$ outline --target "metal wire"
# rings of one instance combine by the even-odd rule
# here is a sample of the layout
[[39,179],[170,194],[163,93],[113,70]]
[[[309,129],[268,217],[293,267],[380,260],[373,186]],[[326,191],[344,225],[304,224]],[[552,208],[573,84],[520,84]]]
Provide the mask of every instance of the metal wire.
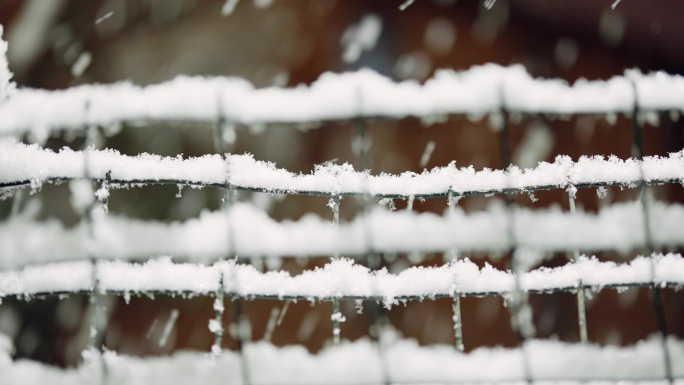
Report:
[[[333,325],[333,345],[337,347],[340,343],[340,335],[341,331],[340,326],[341,316],[339,302],[339,298],[334,298],[333,301],[332,319]],[[340,196],[333,196],[331,199],[333,215],[333,226],[338,229],[339,226]],[[338,251],[333,256],[333,260],[338,260],[340,257]]]
[[[531,324],[531,310],[528,300],[527,294],[521,290],[519,265],[516,259],[516,238],[514,224],[515,206],[514,197],[509,193],[505,193],[505,200],[508,216],[508,234],[510,247],[509,252],[509,268],[514,276],[515,289],[512,294],[511,309],[511,317],[513,329],[516,335],[518,343],[522,356],[523,372],[525,381],[528,383],[532,382],[531,368],[528,356],[525,349],[525,341],[533,336],[528,335],[533,328]],[[500,155],[501,168],[503,169],[511,165],[510,137],[508,119],[508,113],[505,108],[502,108],[502,126],[499,133]]]
[[[389,385],[391,381],[385,360],[383,334],[385,326],[388,322],[384,309],[380,301],[370,304],[370,311],[373,318],[373,322],[377,336],[377,345],[379,353],[383,383]],[[376,271],[380,269],[382,264],[382,257],[376,252],[372,241],[371,228],[368,224],[367,217],[369,211],[368,198],[363,196],[359,201],[360,211],[363,219],[364,233],[366,237],[366,251],[365,258],[368,268],[372,271]],[[356,121],[356,139],[358,155],[359,170],[370,170],[370,143],[368,137],[367,126],[367,122],[361,118]],[[359,103],[361,109],[362,101],[359,95]]]
[[[92,251],[87,248],[92,267],[91,278],[92,289],[89,295],[90,316],[89,335],[86,347],[86,351],[93,351],[97,349],[102,375],[100,379],[102,384],[106,383],[109,371],[106,363],[102,356],[104,349],[104,338],[100,334],[100,327],[106,329],[107,318],[103,316],[101,301],[100,283],[96,260],[97,256],[92,254]],[[97,127],[90,125],[85,130],[85,135],[83,147],[84,155],[84,163],[83,176],[90,184],[90,152],[93,151],[97,143],[97,138],[98,132]],[[84,213],[87,230],[87,238],[86,242],[91,242],[94,238],[94,231],[93,214],[96,207],[95,199],[91,198],[92,200],[85,209]],[[84,104],[84,112],[87,117],[89,111],[89,103]],[[107,183],[106,179],[102,184]]]
[[220,355],[222,350],[222,342],[224,330],[223,329],[223,318],[225,311],[225,304],[224,298],[225,294],[224,289],[224,275],[222,271],[220,273],[219,285],[214,302],[215,317],[214,319],[215,323],[214,342],[212,348],[212,354],[216,355]]
[[[662,301],[660,288],[655,281],[655,268],[654,261],[652,258],[650,262],[652,281],[650,288],[650,297],[653,309],[656,325],[661,338],[661,348],[664,362],[665,376],[669,383],[672,384],[674,380],[670,353],[667,347],[667,328],[664,307]],[[633,147],[632,146],[633,156],[640,161],[643,159],[644,149],[642,132],[643,128],[639,120],[638,94],[636,84],[632,81],[635,97],[634,109],[632,119]],[[646,186],[641,186],[640,196],[639,200],[641,204],[643,223],[643,231],[645,239],[646,248],[649,253],[653,253],[654,247],[650,217],[650,212]],[[640,179],[644,179],[644,174],[643,165],[639,162],[639,167]]]
[[[227,242],[227,250],[235,250],[234,244],[234,233],[229,216],[229,212],[234,194],[230,184],[231,174],[229,155],[232,151],[232,143],[226,140],[226,130],[231,130],[234,128],[226,122],[223,114],[221,113],[218,118],[218,122],[216,127],[218,140],[217,141],[217,147],[225,159],[226,171],[226,179],[227,183],[224,189],[223,208],[226,214],[227,232],[226,236]],[[242,313],[242,298],[238,297],[233,297],[231,303],[231,307],[233,315],[233,320],[236,326],[236,341],[238,353],[240,358],[242,378],[243,385],[251,385],[251,378],[247,358],[244,352],[244,346],[248,339],[247,332],[250,329],[248,317]],[[223,333],[223,312],[221,312],[221,317],[216,321],[221,322],[218,326],[217,333]],[[218,294],[223,302],[224,287],[223,285],[223,273]],[[231,279],[236,285],[239,283],[233,273]],[[220,92],[217,100],[221,100]],[[219,350],[222,348],[218,345]],[[237,256],[235,258],[237,264]]]
[[[253,294],[230,291],[224,291],[224,296],[234,299],[239,298],[246,300],[317,301],[325,302],[337,299],[341,301],[359,301],[381,302],[387,298],[382,296],[352,295],[319,296],[308,294],[295,295],[289,294]],[[152,296],[165,295],[173,297],[179,296],[186,298],[201,296],[210,296],[216,297],[217,292],[199,292],[192,290],[174,290],[164,289],[142,290],[112,289],[100,288],[101,295],[126,296],[134,295],[139,296]],[[43,299],[57,297],[65,297],[71,295],[89,295],[93,289],[84,289],[80,290],[60,290],[42,291],[2,294],[0,298],[7,299]],[[642,282],[629,282],[590,286],[584,285],[585,290],[591,290],[596,292],[607,289],[621,290],[630,288],[651,287],[654,283],[650,280]],[[509,298],[515,290],[487,291],[479,291],[475,290],[469,291],[457,290],[459,297],[472,297],[476,298],[498,296]],[[446,298],[453,298],[453,293],[440,293],[432,295],[397,295],[392,297],[396,302],[432,300]],[[524,289],[523,291],[529,294],[551,294],[563,292],[569,292],[573,293],[578,290],[578,286],[559,286],[555,287],[547,287],[543,289]],[[681,290],[684,286],[684,282],[663,281],[658,284],[662,288]]]
[[[228,183],[205,183],[180,179],[122,179],[110,178],[109,183],[113,186],[122,187],[152,185],[163,185],[167,184],[192,187],[209,187],[270,194],[280,194],[330,197],[331,191],[301,190],[288,190],[252,187]],[[666,179],[650,179],[646,182],[642,179],[628,182],[610,181],[572,184],[576,189],[585,188],[614,187],[631,188],[645,185],[650,186],[668,184],[678,184],[684,182],[682,178],[670,178]],[[411,197],[415,199],[446,198],[452,189],[448,189],[442,192],[425,194],[418,193],[414,194],[378,193],[369,193],[365,191],[341,192],[335,192],[334,195],[342,197],[371,198],[406,199]],[[470,196],[490,196],[498,194],[510,194],[567,188],[567,186],[551,185],[526,185],[521,187],[513,187],[497,189],[459,191],[457,195],[461,197]],[[0,182],[0,188],[8,188],[32,185],[37,180],[20,180],[22,181]],[[45,183],[61,183],[81,178],[52,177],[39,180]],[[91,182],[102,183],[105,178],[90,178]]]
[[[453,316],[455,345],[456,349],[463,352],[465,348],[463,341],[462,322],[460,300],[460,294],[455,291],[453,295],[453,302],[452,306]],[[455,198],[453,192],[450,191],[448,197],[448,204],[449,212],[452,216],[459,198]],[[450,250],[450,257],[454,259],[458,258],[457,250]],[[459,280],[457,276],[455,280]]]
[[[578,322],[578,326],[581,343],[588,343],[588,337],[586,315],[584,284],[580,278],[576,298],[577,296]],[[568,189],[569,207],[571,214],[576,212],[575,196],[576,190],[573,185]],[[572,259],[575,263],[579,260],[580,256],[579,250],[575,249],[572,253]]]

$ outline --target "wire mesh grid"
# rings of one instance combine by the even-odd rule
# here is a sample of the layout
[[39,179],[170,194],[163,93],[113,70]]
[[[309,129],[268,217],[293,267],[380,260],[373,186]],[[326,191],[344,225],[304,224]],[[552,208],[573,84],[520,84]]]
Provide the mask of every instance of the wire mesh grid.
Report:
[[[661,245],[680,246],[684,238],[667,241],[654,239],[652,206],[645,193],[649,185],[681,182],[682,157],[671,158],[679,166],[674,175],[654,172],[662,159],[644,157],[640,103],[637,99],[636,83],[632,82],[635,88],[631,119],[633,123],[633,159],[620,165],[631,171],[627,179],[592,177],[586,180],[572,172],[579,163],[565,162],[559,166],[561,176],[550,183],[540,183],[523,175],[511,165],[509,129],[510,113],[504,95],[500,99],[497,111],[489,111],[500,121],[499,134],[501,170],[492,184],[471,182],[458,186],[458,181],[441,185],[436,191],[421,190],[420,176],[408,190],[378,189],[369,171],[357,172],[332,167],[328,175],[319,175],[318,180],[327,177],[333,182],[323,189],[251,184],[232,181],[241,168],[233,166],[232,149],[235,125],[227,116],[219,112],[214,124],[217,152],[226,155],[210,165],[220,181],[161,177],[152,170],[149,177],[115,177],[116,159],[104,161],[97,158],[107,153],[95,151],[98,127],[88,123],[90,103],[84,102],[83,124],[80,128],[86,138],[80,160],[69,165],[82,165],[81,174],[72,171],[37,177],[20,173],[1,181],[0,186],[11,191],[20,200],[17,188],[70,180],[84,180],[101,184],[96,194],[106,208],[110,189],[118,185],[176,184],[220,188],[223,192],[224,224],[213,264],[169,264],[164,271],[154,265],[149,266],[149,276],[170,272],[169,266],[181,267],[172,279],[188,281],[185,288],[176,281],[137,287],[117,286],[116,281],[136,270],[130,264],[107,261],[110,256],[98,254],[104,249],[97,247],[97,227],[106,223],[96,200],[92,198],[84,211],[83,233],[74,239],[81,243],[83,255],[74,261],[51,264],[36,258],[36,264],[5,274],[4,297],[52,297],[78,293],[89,294],[93,313],[87,351],[100,351],[93,356],[99,364],[101,381],[116,377],[116,364],[106,358],[101,337],[102,325],[106,320],[98,303],[103,295],[204,295],[214,297],[215,319],[209,324],[215,338],[212,353],[216,359],[226,353],[221,350],[223,335],[224,299],[229,297],[235,321],[240,383],[257,385],[245,349],[249,344],[249,321],[242,311],[242,301],[247,299],[304,300],[329,301],[333,304],[333,345],[340,345],[340,322],[345,321],[339,309],[340,301],[353,300],[368,301],[378,331],[388,322],[381,303],[442,298],[453,298],[455,350],[464,350],[459,299],[468,296],[506,296],[510,302],[512,326],[518,341],[519,380],[529,383],[548,380],[585,381],[585,377],[571,378],[535,375],[535,361],[540,356],[528,342],[533,337],[532,312],[527,298],[530,293],[574,292],[577,298],[578,324],[582,344],[587,344],[585,289],[648,287],[659,336],[658,343],[664,376],[651,378],[618,378],[629,381],[647,380],[675,382],[673,366],[680,366],[672,359],[660,290],[664,287],[680,288],[684,283],[684,277],[664,274],[671,259],[679,262],[680,256],[654,254]],[[508,270],[495,277],[474,277],[468,285],[459,286],[464,260],[441,267],[449,270],[448,278],[456,281],[432,293],[413,293],[409,290],[386,294],[382,286],[391,283],[378,274],[383,262],[380,253],[387,252],[385,243],[377,241],[383,222],[379,226],[372,223],[375,219],[370,198],[447,198],[450,215],[454,215],[458,198],[471,195],[490,196],[503,193],[506,204],[501,216],[492,219],[502,223],[502,241],[497,243],[485,236],[482,248],[504,251],[509,257]],[[360,262],[369,268],[362,274],[368,286],[365,291],[354,290],[351,284],[331,290],[315,293],[298,290],[294,280],[260,290],[248,289],[251,270],[236,262],[250,251],[239,246],[251,240],[237,229],[242,222],[233,220],[236,190],[303,195],[329,196],[333,217],[332,235],[339,236],[346,225],[339,220],[340,199],[353,196],[359,201],[358,230],[350,236],[362,247],[345,249],[340,241],[330,242],[325,248],[327,257],[339,263],[342,255],[357,253]],[[521,212],[516,208],[513,194],[546,189],[562,189],[567,190],[571,216],[575,216],[575,194],[577,188],[616,186],[637,188],[641,190],[637,213],[643,220],[636,222],[642,237],[635,245],[644,249],[646,257],[635,263],[631,272],[624,271],[606,279],[588,274],[576,274],[571,281],[551,278],[539,283],[517,258],[529,247],[516,229]],[[349,117],[356,126],[358,169],[368,171],[370,145],[367,136],[369,117],[362,113]],[[38,278],[60,273],[64,267],[81,272],[82,281],[61,282],[65,287],[31,285],[31,271]],[[394,378],[389,366],[383,333],[378,333],[378,382],[383,383],[411,383],[416,381]],[[590,263],[580,257],[581,239],[579,244],[564,244],[556,248],[570,253],[577,266]],[[187,265],[203,273],[199,281],[183,274]],[[406,245],[406,251],[434,248],[427,242]],[[446,243],[436,247],[454,254],[459,245]],[[346,185],[338,179],[345,172],[357,178]],[[421,226],[416,217],[410,217],[408,231],[415,230]],[[358,91],[357,111],[364,111],[363,92]],[[588,271],[600,271],[601,263],[585,266]],[[614,163],[602,176],[616,176]],[[179,165],[191,170],[180,162],[167,168],[173,174]],[[7,148],[28,149],[15,143],[7,142]],[[123,253],[125,259],[140,256]],[[257,247],[252,254],[266,253]],[[414,281],[433,277],[411,277]],[[439,226],[448,226],[449,222],[439,222]],[[489,381],[484,375],[478,382]],[[219,92],[218,105],[224,96]],[[449,382],[474,381],[456,379]],[[411,284],[411,278],[402,283]]]

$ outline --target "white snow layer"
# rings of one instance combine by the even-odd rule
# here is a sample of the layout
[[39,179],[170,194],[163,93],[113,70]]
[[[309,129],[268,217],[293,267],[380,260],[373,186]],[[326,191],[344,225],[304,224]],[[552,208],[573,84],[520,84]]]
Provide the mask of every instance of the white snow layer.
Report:
[[[514,245],[521,248],[544,251],[570,251],[576,249],[587,251],[611,250],[625,252],[646,245],[640,202],[612,204],[595,214],[580,211],[573,214],[556,207],[537,210],[518,208],[514,211],[514,240],[510,240],[508,232],[509,215],[503,205],[491,205],[487,211],[466,214],[460,207],[442,216],[431,213],[418,213],[410,211],[391,212],[379,207],[347,223],[332,227],[330,222],[312,214],[306,215],[296,222],[289,221],[277,222],[261,210],[247,203],[234,204],[229,212],[204,212],[197,218],[181,222],[168,223],[129,219],[96,211],[93,216],[92,240],[88,235],[85,221],[68,229],[55,219],[39,222],[19,216],[0,224],[0,268],[10,268],[32,263],[94,258],[139,259],[159,255],[177,256],[196,262],[208,262],[230,254],[244,257],[331,256],[337,253],[344,256],[364,255],[369,252],[400,253],[422,252],[426,253],[452,250],[494,252],[507,250]],[[650,222],[654,245],[660,247],[684,246],[684,205],[653,202],[650,206]]]
[[[218,262],[212,266],[172,262],[171,258],[163,257],[136,264],[119,261],[101,261],[96,264],[86,261],[66,262],[27,266],[20,270],[0,272],[0,297],[15,295],[24,296],[54,293],[73,293],[93,290],[93,270],[95,267],[100,291],[120,294],[165,292],[171,294],[214,294],[218,291],[222,280],[224,292],[244,297],[307,298],[313,301],[335,298],[379,298],[388,308],[406,298],[419,298],[450,297],[457,293],[463,295],[507,294],[515,290],[515,278],[511,272],[498,270],[489,265],[481,268],[468,259],[454,261],[437,267],[411,267],[395,275],[384,270],[372,271],[347,259],[334,260],[322,267],[293,276],[285,271],[261,272],[251,265],[236,264],[234,260]],[[581,284],[595,290],[608,286],[613,287],[642,286],[650,284],[680,286],[684,284],[684,260],[680,254],[656,254],[651,257],[639,257],[627,263],[601,262],[594,257],[581,257],[578,261],[554,268],[540,268],[520,274],[520,289],[537,292],[577,289]],[[651,263],[656,275],[651,276]]]
[[[275,192],[316,192],[328,195],[359,193],[369,193],[376,196],[391,195],[403,197],[446,194],[450,190],[455,194],[500,192],[506,189],[531,190],[542,187],[565,187],[602,183],[629,186],[644,180],[664,182],[684,180],[684,150],[664,156],[645,157],[642,162],[632,158],[623,160],[616,157],[582,156],[576,163],[568,156],[558,156],[553,163],[541,162],[534,168],[524,170],[512,165],[506,170],[475,170],[472,166],[457,168],[455,162],[420,173],[406,172],[396,175],[388,174],[372,175],[367,171],[355,171],[351,165],[317,165],[310,174],[296,174],[276,167],[274,163],[255,160],[252,155],[228,155],[227,159],[217,154],[185,159],[146,154],[131,156],[122,155],[114,150],[88,150],[88,168],[90,177],[103,180],[109,172],[113,180],[125,183],[151,182],[164,180],[182,183],[231,185],[236,188],[253,189]],[[0,183],[30,182],[35,186],[51,178],[80,178],[84,176],[84,153],[65,148],[56,153],[38,146],[21,144],[10,138],[0,139]]]
[[[446,345],[419,346],[416,340],[396,339],[384,344],[382,358],[376,345],[365,338],[354,342],[343,342],[339,347],[327,347],[314,356],[301,346],[277,347],[267,342],[246,343],[244,351],[250,382],[254,384],[308,384],[459,383],[467,382],[482,383],[508,381],[524,381],[523,358],[520,349],[482,347],[466,354]],[[107,383],[126,384],[243,384],[241,357],[237,352],[225,350],[215,359],[205,352],[182,351],[169,356],[143,358],[121,355],[108,351],[101,356],[97,353],[84,352],[85,362],[79,368],[61,369],[26,360],[13,361],[9,354],[0,350],[0,371],[8,382],[28,384],[41,383],[74,385],[100,383],[106,366]],[[523,346],[529,359],[531,375],[536,384],[552,384],[559,380],[568,385],[587,384],[604,385],[616,380],[647,381],[651,384],[662,383],[665,374],[660,340],[655,336],[631,346],[623,347],[575,344],[548,340],[530,340]],[[684,362],[684,344],[671,336],[667,341],[675,377],[684,377],[684,365],[675,364]]]
[[395,82],[366,68],[352,73],[325,73],[309,86],[255,89],[248,81],[236,78],[209,78],[181,76],[164,83],[142,87],[125,82],[106,85],[85,85],[59,91],[22,89],[0,108],[0,135],[13,135],[30,132],[40,138],[57,129],[79,130],[88,125],[108,125],[127,121],[168,120],[216,122],[220,117],[229,122],[247,124],[274,123],[312,123],[331,120],[345,120],[358,117],[430,117],[454,114],[482,114],[499,112],[504,106],[508,111],[563,114],[584,113],[630,113],[637,104],[641,110],[684,110],[684,77],[677,75],[668,75],[661,72],[645,75],[632,71],[625,76],[617,76],[605,81],[579,80],[572,85],[558,79],[533,79],[520,64],[509,67],[487,64],[464,71],[441,70],[423,84],[413,81]]
[[2,39],[3,31],[3,27],[4,26],[0,25],[0,104],[2,104],[6,99],[14,94],[16,86],[15,83],[11,81],[13,75],[10,71],[8,66],[7,51],[8,47],[8,43]]

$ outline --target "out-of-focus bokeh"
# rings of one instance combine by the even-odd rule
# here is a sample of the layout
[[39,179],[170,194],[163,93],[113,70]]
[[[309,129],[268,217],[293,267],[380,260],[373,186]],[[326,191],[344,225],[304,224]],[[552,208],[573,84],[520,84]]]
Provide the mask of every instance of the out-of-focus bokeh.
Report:
[[[522,64],[533,76],[567,79],[606,79],[629,68],[683,74],[684,2],[672,0],[498,0],[488,10],[481,1],[417,0],[401,11],[402,0],[244,0],[238,1],[158,0],[3,0],[0,4],[0,20],[9,43],[9,63],[19,86],[60,89],[82,84],[127,81],[145,85],[162,82],[178,75],[243,77],[259,87],[290,87],[315,81],[322,73],[370,68],[393,79],[423,81],[442,68],[461,70],[491,62],[503,65]],[[370,123],[372,173],[418,171],[456,161],[458,166],[499,168],[498,137],[485,120],[454,119],[430,124],[414,119]],[[124,298],[107,297],[108,323],[104,338],[106,348],[133,355],[161,355],[180,349],[209,350],[213,340],[207,324],[213,316],[212,298]],[[4,301],[0,306],[0,331],[15,339],[16,355],[64,366],[77,365],[88,336],[88,298],[73,295],[65,299]],[[631,121],[626,117],[583,116],[558,121],[545,116],[526,116],[511,123],[513,163],[526,168],[559,156],[604,155],[631,156]],[[321,162],[358,163],[350,147],[355,127],[343,123],[306,131],[291,127],[240,127],[235,152],[248,153],[294,172],[308,172]],[[587,302],[589,340],[603,344],[627,345],[639,341],[656,330],[646,289],[630,289],[625,292],[602,291]],[[179,190],[174,186],[151,186],[111,192],[110,211],[143,219],[183,220],[220,207],[221,192],[212,188]],[[314,353],[331,341],[330,303],[293,303],[271,336],[265,334],[267,324],[284,302],[257,300],[244,303],[252,324],[252,339],[271,338],[275,344],[303,344]],[[123,127],[119,133],[105,139],[104,146],[132,155],[143,153],[189,157],[216,152],[210,128],[181,124],[172,126]],[[453,343],[450,299],[410,303],[387,311],[391,324],[405,336],[418,339],[421,344]],[[466,298],[462,302],[465,347],[468,351],[481,346],[516,345],[503,299],[491,298]],[[570,293],[531,296],[537,337],[578,341],[576,298]],[[253,202],[277,219],[297,219],[309,211],[332,219],[326,198],[241,193],[239,199]],[[662,115],[658,125],[646,125],[645,142],[646,155],[664,155],[684,148],[684,120]],[[48,186],[23,201],[22,208],[28,210],[40,203],[39,218],[58,217],[70,226],[80,219],[70,206],[68,185]],[[353,301],[340,304],[347,321],[342,326],[342,339],[367,337],[372,320],[368,311],[358,315]],[[635,191],[610,188],[601,199],[593,189],[578,192],[579,205],[589,210],[637,197]],[[671,334],[684,337],[684,294],[664,289],[666,316]],[[567,210],[567,195],[562,191],[548,191],[516,197],[517,204],[539,208],[557,204]],[[384,264],[393,273],[410,266],[443,264],[442,255],[402,255],[385,259]],[[283,261],[251,260],[262,269],[283,269],[295,274],[327,261],[291,258]],[[657,200],[684,202],[682,186],[663,186],[652,189]],[[468,211],[484,210],[496,197],[467,197],[458,202]],[[51,148],[80,147],[83,138],[53,137],[45,145]],[[414,210],[443,213],[447,201],[435,199],[414,204]],[[342,220],[352,219],[358,209],[354,200],[342,200]],[[504,258],[491,256],[473,260],[505,268]],[[551,255],[545,263],[554,267],[566,263],[566,255]],[[7,217],[11,203],[0,201],[0,215]],[[172,319],[172,334],[162,340],[163,328]],[[235,348],[236,342],[227,335],[224,348]],[[408,202],[396,200],[396,207],[403,210]],[[618,259],[607,253],[601,259]]]

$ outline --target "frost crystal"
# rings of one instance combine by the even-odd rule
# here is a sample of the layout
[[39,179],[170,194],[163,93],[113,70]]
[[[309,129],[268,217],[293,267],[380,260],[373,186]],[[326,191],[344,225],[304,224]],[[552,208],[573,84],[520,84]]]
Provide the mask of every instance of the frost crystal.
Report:
[[341,314],[343,313],[339,312],[338,312],[331,314],[331,320],[334,321],[340,322],[344,322],[346,321],[346,317]]
[[107,186],[103,185],[102,187],[95,192],[95,194],[99,202],[100,201],[101,202],[109,198],[110,194],[109,188]]
[[363,314],[363,301],[361,300],[355,300],[355,308],[357,312],[357,314]]
[[223,302],[220,298],[216,298],[214,302],[213,307],[215,311],[222,312],[225,310]]
[[389,198],[383,198],[378,200],[378,204],[379,204],[386,207],[391,211],[397,210],[393,199]]
[[217,356],[221,354],[221,347],[217,345],[212,345],[211,350],[212,354],[215,356]]
[[208,325],[210,332],[215,333],[221,333],[223,332],[223,328],[221,324],[218,320],[214,319],[211,319]]
[[601,186],[602,187],[598,187],[596,191],[599,199],[603,199],[606,198],[608,191],[605,187]]

